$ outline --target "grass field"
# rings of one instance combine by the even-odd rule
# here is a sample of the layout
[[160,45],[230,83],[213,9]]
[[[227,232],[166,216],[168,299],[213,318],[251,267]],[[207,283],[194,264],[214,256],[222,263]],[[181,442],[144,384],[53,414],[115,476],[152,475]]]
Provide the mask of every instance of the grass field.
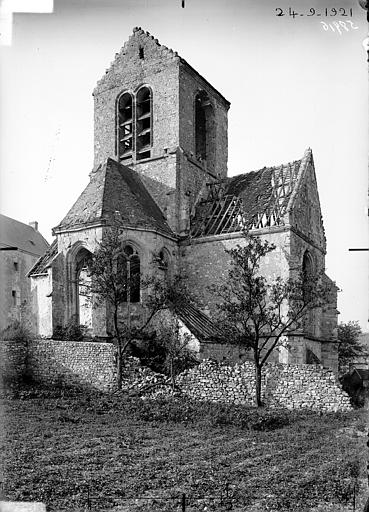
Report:
[[363,511],[363,501],[366,494],[365,468],[366,460],[366,419],[364,411],[321,416],[312,413],[260,412],[251,409],[213,406],[171,399],[156,401],[124,397],[80,394],[63,396],[61,392],[49,393],[31,392],[3,401],[7,433],[1,437],[4,469],[3,493],[8,500],[44,501],[49,510],[91,510],[142,511],[182,511],[181,496],[186,493],[186,511],[309,511],[353,511],[354,485],[358,486],[356,493],[356,510]]

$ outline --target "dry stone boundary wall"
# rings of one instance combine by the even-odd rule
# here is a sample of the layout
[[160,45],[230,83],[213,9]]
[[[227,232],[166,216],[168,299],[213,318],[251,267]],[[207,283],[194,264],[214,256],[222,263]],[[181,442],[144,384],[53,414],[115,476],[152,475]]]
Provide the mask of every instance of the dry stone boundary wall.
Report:
[[115,348],[112,344],[104,343],[56,341],[52,340],[31,341],[28,346],[27,371],[29,376],[37,382],[45,384],[65,384],[78,387],[92,387],[101,390],[113,390],[115,383]]
[[[331,411],[351,411],[350,398],[340,387],[332,371],[317,365],[286,365],[275,363],[268,363],[262,373],[262,401],[271,407],[285,407],[289,409],[297,409],[304,408],[326,412]],[[253,363],[248,361],[231,366],[208,360],[196,367],[181,374],[178,379],[178,383],[185,394],[195,399],[204,399],[216,402],[228,402],[239,404],[253,405],[255,390],[255,373]]]
[[[64,384],[72,386],[98,389],[104,391],[114,390],[116,386],[116,350],[113,344],[105,343],[58,341],[50,340],[34,340],[27,344],[11,341],[0,341],[0,371],[3,376],[18,378],[26,374],[36,381],[47,385]],[[346,411],[351,409],[349,397],[341,388],[331,370],[315,365],[286,365],[275,363],[268,363],[262,373],[262,400],[271,407],[286,407],[290,409],[306,408],[323,411]],[[238,404],[252,405],[254,400],[255,378],[253,363],[247,361],[241,364],[229,365],[209,360],[205,360],[196,367],[179,375],[177,381],[184,394],[195,399]],[[166,383],[168,379],[140,365],[139,359],[129,358],[125,366],[123,380],[123,389],[145,393],[145,388],[161,387],[169,389]]]
[[0,375],[5,376],[11,379],[17,379],[21,378],[24,374],[26,370],[26,362],[27,348],[25,343],[21,343],[12,341],[0,341]]

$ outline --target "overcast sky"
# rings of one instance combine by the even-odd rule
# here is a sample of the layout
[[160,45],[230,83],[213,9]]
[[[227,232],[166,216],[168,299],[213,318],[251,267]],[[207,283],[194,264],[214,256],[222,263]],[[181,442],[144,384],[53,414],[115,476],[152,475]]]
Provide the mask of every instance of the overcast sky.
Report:
[[[93,111],[92,90],[136,25],[151,33],[163,44],[174,49],[223,94],[231,103],[229,115],[229,176],[301,158],[307,146],[312,148],[328,245],[327,272],[342,290],[339,295],[340,321],[359,320],[363,329],[368,331],[368,252],[348,252],[349,247],[368,247],[368,228],[366,212],[368,183],[367,67],[362,42],[367,35],[365,14],[356,1],[324,2],[313,0],[278,1],[230,0],[185,0],[185,9],[180,0],[55,0],[53,14],[15,14],[12,47],[1,47],[0,142],[0,207],[2,213],[24,222],[38,220],[40,230],[50,242],[52,227],[58,224],[87,183],[93,160]],[[322,24],[346,20],[347,31],[342,27],[342,34]],[[339,5],[347,10],[334,16],[330,9]],[[289,5],[300,14],[294,17],[289,15]],[[325,17],[325,7],[332,16]]]

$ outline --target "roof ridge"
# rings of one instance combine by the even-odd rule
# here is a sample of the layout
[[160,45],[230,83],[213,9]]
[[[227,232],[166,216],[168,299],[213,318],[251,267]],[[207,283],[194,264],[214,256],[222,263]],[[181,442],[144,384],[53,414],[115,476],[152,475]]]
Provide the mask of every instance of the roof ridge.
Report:
[[[172,234],[172,231],[166,221],[164,214],[153,198],[143,182],[139,173],[133,169],[109,157],[106,162],[108,171],[108,164],[115,166],[121,178],[126,184],[137,202],[139,207],[143,208],[146,215],[151,218],[157,228],[159,223],[163,223],[162,230],[164,226],[166,231]],[[147,203],[151,203],[151,207],[155,210],[149,212],[148,208],[149,204]],[[143,200],[139,192],[142,192],[147,197]],[[134,184],[130,183],[130,178],[133,178]],[[139,186],[142,191],[137,190]],[[105,202],[103,197],[103,199],[103,205]],[[105,194],[104,190],[103,194]]]
[[290,212],[293,207],[293,204],[295,200],[296,195],[302,181],[302,178],[307,168],[308,163],[312,157],[312,150],[309,146],[305,151],[300,163],[299,169],[296,178],[296,182],[293,190],[289,199],[289,201],[287,207],[287,212]]
[[39,256],[45,252],[50,245],[40,231],[31,225],[8,216],[1,213],[0,216],[0,243],[8,247],[15,247],[19,250],[27,252],[32,255]]
[[226,178],[227,180],[231,180],[235,178],[247,175],[254,173],[257,173],[268,170],[276,170],[284,167],[291,166],[300,162],[300,164],[303,158],[295,160],[291,161],[277,165],[271,166],[265,166],[261,168],[254,170],[248,171],[232,176],[227,176]]

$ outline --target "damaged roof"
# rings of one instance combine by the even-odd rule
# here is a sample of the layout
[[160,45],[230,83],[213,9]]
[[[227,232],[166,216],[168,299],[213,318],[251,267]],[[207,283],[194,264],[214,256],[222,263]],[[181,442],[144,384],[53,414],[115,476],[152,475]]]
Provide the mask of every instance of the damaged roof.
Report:
[[200,340],[220,340],[222,337],[222,331],[211,321],[209,317],[191,304],[187,303],[181,305],[176,311],[179,318],[195,337]]
[[58,252],[58,247],[57,240],[55,239],[44,255],[39,258],[35,264],[31,269],[28,274],[28,276],[44,275],[47,274],[47,269],[51,264]]
[[94,169],[90,175],[90,182],[59,225],[54,228],[54,233],[71,230],[99,222],[106,224],[113,223],[118,219],[126,227],[154,230],[174,236],[163,214],[145,187],[139,176],[136,172],[108,157],[105,164]]
[[258,229],[266,227],[282,225],[294,192],[297,186],[301,174],[307,166],[311,159],[311,151],[309,148],[302,159],[276,167],[265,167],[259,170],[227,178],[217,184],[213,184],[207,199],[200,201],[191,220],[191,237],[207,236],[240,231],[246,228],[251,229]]

